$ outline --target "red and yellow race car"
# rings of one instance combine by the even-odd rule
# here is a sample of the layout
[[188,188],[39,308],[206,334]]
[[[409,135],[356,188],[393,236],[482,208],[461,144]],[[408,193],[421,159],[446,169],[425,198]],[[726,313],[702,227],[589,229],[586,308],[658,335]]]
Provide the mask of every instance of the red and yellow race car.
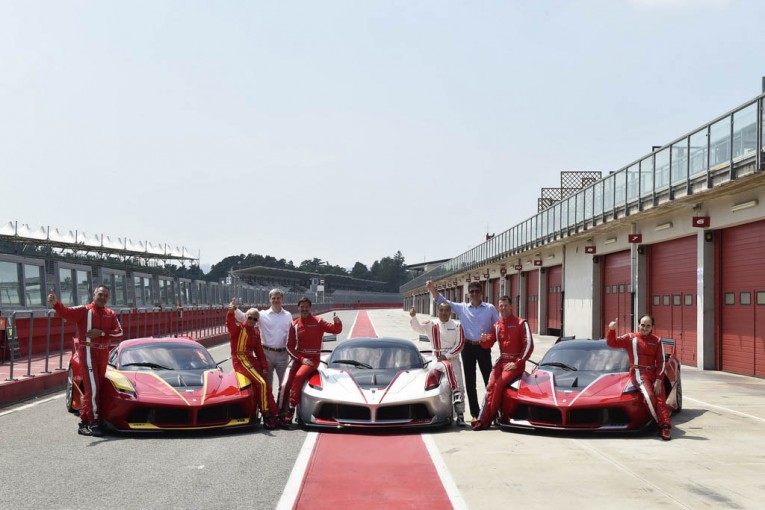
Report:
[[[194,430],[245,426],[259,423],[259,411],[250,380],[234,371],[224,373],[206,348],[189,338],[140,338],[123,341],[110,352],[105,380],[101,390],[99,417],[107,428],[125,431]],[[78,411],[83,393],[76,338],[74,351],[69,364],[66,394],[66,407],[71,412]]]
[[[531,373],[525,373],[505,389],[508,396],[517,400],[518,405],[513,410],[508,398],[504,399],[498,422],[501,427],[588,431],[616,431],[639,430],[653,424],[654,420],[645,403],[643,395],[630,379],[628,354],[624,349],[615,349],[608,346],[605,340],[562,339],[550,348]],[[663,381],[668,409],[678,413],[682,408],[682,387],[680,373],[680,362],[675,353],[675,342],[671,339],[661,339],[665,352],[665,370]]]

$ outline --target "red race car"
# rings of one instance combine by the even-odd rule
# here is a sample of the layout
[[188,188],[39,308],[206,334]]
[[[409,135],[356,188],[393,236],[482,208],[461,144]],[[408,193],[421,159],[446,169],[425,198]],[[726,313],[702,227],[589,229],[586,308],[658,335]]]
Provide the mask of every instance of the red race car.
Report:
[[[110,351],[105,381],[102,387],[100,418],[108,428],[127,431],[192,430],[245,426],[259,423],[259,412],[250,381],[234,371],[224,374],[207,349],[191,339],[181,338],[138,338],[124,341]],[[71,412],[78,412],[83,392],[76,338],[74,351],[69,364],[66,394],[66,407]]]
[[[559,430],[604,431],[639,430],[653,423],[653,418],[646,406],[641,392],[633,385],[629,375],[629,360],[626,350],[609,348],[605,340],[564,339],[559,341],[551,347],[531,373],[525,373],[505,389],[506,393],[519,401],[512,415],[508,416],[507,398],[499,415],[499,426],[504,427],[534,428]],[[675,342],[671,339],[662,339],[665,351],[666,366],[664,382],[669,412],[682,410],[682,388],[680,374],[680,363],[675,353]]]

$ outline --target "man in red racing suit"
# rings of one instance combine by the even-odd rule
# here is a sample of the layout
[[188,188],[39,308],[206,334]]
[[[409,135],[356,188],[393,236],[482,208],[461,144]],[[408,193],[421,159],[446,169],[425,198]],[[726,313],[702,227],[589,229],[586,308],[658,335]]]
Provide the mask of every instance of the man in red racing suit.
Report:
[[[526,321],[513,314],[509,296],[501,296],[498,301],[500,320],[495,323],[489,333],[481,335],[480,344],[483,349],[490,349],[496,341],[499,341],[500,357],[494,366],[487,388],[484,404],[481,408],[479,418],[471,422],[472,430],[482,430],[490,427],[505,397],[505,388],[514,380],[522,375],[525,369],[525,363],[533,352],[534,347],[531,332]],[[515,401],[513,400],[509,409],[513,409]],[[504,409],[508,409],[507,404]]]
[[300,401],[304,384],[316,371],[320,362],[323,333],[338,334],[342,331],[342,322],[335,314],[332,324],[311,314],[311,302],[306,296],[298,300],[299,317],[294,320],[288,336],[287,351],[293,361],[280,394],[285,398],[289,398],[289,410],[282,420],[288,424],[292,422],[296,406]]
[[103,434],[99,421],[101,389],[105,376],[110,348],[118,343],[124,333],[116,315],[111,309],[105,307],[111,294],[107,286],[100,286],[95,289],[92,303],[83,306],[71,307],[64,306],[51,290],[47,300],[59,316],[68,321],[73,321],[77,324],[78,354],[80,362],[80,374],[82,378],[84,391],[81,400],[79,434],[99,437]]
[[245,322],[241,325],[237,323],[234,312],[237,308],[237,301],[234,297],[229,306],[229,310],[226,316],[226,325],[229,332],[232,364],[235,371],[249,379],[252,385],[256,402],[264,418],[264,428],[271,431],[279,426],[278,412],[271,386],[266,380],[265,375],[269,371],[259,332],[254,326],[259,319],[259,311],[253,307],[245,312]]
[[607,343],[611,348],[622,348],[627,351],[630,362],[630,375],[633,383],[643,394],[647,408],[658,425],[661,438],[666,441],[671,440],[671,430],[670,414],[666,404],[666,398],[663,380],[665,369],[665,355],[663,345],[658,337],[652,334],[654,322],[652,316],[644,315],[640,320],[638,332],[625,334],[617,338],[615,330],[616,319],[609,324],[606,337]]

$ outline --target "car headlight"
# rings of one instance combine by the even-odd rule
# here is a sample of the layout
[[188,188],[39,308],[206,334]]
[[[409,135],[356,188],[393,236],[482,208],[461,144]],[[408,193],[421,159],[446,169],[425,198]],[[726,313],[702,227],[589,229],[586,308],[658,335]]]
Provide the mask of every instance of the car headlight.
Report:
[[309,380],[308,383],[309,386],[314,389],[321,390],[323,389],[323,385],[321,375],[317,370],[312,376]]
[[426,380],[425,391],[430,390],[438,388],[440,386],[441,380],[443,375],[441,371],[433,369],[429,372]]
[[106,374],[106,378],[111,382],[114,387],[118,392],[125,393],[132,395],[135,395],[136,392],[131,382],[125,375],[118,371],[114,370],[109,370]]
[[238,372],[236,372],[237,380],[240,391],[245,390],[252,386],[252,384],[249,378],[248,378],[244,375]]
[[623,394],[627,394],[634,393],[638,391],[638,388],[634,385],[632,381],[630,380],[625,387],[624,391],[623,389]]

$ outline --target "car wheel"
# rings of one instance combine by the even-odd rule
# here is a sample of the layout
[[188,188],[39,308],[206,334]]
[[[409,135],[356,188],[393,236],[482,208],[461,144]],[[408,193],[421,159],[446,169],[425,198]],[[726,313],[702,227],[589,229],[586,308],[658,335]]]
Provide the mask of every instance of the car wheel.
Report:
[[682,391],[682,380],[678,379],[675,390],[676,392],[676,401],[677,407],[675,411],[679,413],[682,409],[682,403],[683,405],[682,398],[683,398]]
[[77,413],[78,411],[74,407],[73,397],[74,389],[73,387],[74,383],[74,378],[73,369],[69,366],[67,377],[66,391],[65,398],[65,402],[67,411],[71,413]]

